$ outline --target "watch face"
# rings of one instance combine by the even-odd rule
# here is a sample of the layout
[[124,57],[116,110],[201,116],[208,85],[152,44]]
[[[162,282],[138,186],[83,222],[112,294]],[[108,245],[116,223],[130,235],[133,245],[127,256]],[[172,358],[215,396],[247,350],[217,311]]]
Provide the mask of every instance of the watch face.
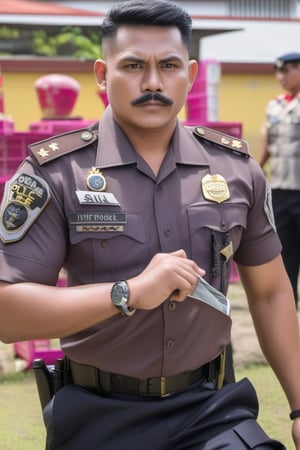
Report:
[[111,296],[113,303],[117,306],[121,306],[127,303],[128,299],[128,291],[127,284],[124,282],[119,282],[114,284],[112,289]]
[[120,281],[113,284],[111,291],[111,300],[114,306],[120,311],[123,316],[131,316],[135,313],[135,309],[131,307],[128,307],[129,295],[129,288],[126,281]]

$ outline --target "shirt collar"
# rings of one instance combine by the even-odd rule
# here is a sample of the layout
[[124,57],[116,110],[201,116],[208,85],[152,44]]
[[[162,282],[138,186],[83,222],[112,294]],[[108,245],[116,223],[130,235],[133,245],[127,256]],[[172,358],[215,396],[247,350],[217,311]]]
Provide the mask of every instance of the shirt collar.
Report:
[[[99,135],[96,159],[95,166],[101,168],[128,165],[137,163],[137,155],[122,129],[113,118],[111,107],[109,105],[103,115],[99,123]],[[186,127],[178,120],[170,146],[170,150],[174,155],[168,155],[168,160],[172,159],[175,164],[206,166],[209,164],[206,156],[206,152],[202,145],[193,135],[192,131]]]
[[103,115],[99,123],[99,133],[96,160],[96,167],[104,168],[107,167],[111,167],[136,163],[136,154],[130,143],[121,128],[114,119],[110,105],[108,106]]

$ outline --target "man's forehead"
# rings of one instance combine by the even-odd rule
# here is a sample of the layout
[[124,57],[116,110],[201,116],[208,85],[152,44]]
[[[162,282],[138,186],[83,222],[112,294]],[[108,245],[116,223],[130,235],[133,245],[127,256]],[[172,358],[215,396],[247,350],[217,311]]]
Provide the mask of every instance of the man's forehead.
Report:
[[[144,26],[124,25],[119,27],[115,36],[107,39],[103,43],[103,52],[107,58],[111,52],[119,52],[127,50],[135,52],[135,51],[151,49],[152,50],[168,49],[187,50],[182,40],[181,34],[178,28],[174,26]],[[153,46],[155,42],[156,47]]]

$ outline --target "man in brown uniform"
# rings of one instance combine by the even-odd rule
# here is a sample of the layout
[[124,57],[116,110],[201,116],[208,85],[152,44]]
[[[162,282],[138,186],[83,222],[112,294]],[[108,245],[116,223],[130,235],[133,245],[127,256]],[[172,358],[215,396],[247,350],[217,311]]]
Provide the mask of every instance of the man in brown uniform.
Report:
[[[280,256],[281,247],[274,226],[268,186],[263,173],[249,153],[245,142],[199,127],[193,130],[183,126],[176,118],[197,73],[197,62],[188,60],[192,19],[180,8],[169,1],[127,1],[115,5],[105,19],[102,28],[104,61],[95,62],[95,73],[99,85],[106,89],[110,103],[98,126],[58,136],[31,146],[31,154],[7,185],[1,211],[0,284],[0,337],[5,342],[31,339],[60,337],[66,360],[66,382],[44,409],[48,449],[72,450],[169,449],[284,449],[283,445],[267,437],[256,421],[258,407],[255,392],[248,380],[222,384],[222,350],[229,344],[231,320],[228,313],[191,297],[201,276],[226,294],[232,259],[238,265],[262,348],[282,385],[293,411],[293,433],[296,449],[300,450],[300,359],[298,326],[292,290]],[[62,266],[68,272],[68,288],[56,288],[55,284]]]

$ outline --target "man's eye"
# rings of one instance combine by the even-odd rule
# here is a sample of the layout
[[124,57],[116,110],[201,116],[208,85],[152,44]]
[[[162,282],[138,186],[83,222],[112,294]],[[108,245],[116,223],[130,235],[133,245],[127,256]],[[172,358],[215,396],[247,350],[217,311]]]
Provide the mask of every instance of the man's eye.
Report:
[[141,64],[137,63],[129,63],[131,64],[127,64],[126,68],[130,70],[140,69],[142,67]]
[[171,69],[172,69],[176,68],[176,64],[172,63],[164,63],[163,65],[162,63],[162,68]]

